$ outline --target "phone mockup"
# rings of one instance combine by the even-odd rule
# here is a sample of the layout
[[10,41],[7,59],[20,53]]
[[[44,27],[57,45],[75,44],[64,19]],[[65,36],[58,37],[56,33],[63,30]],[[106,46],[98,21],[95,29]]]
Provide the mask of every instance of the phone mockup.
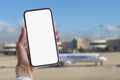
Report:
[[56,40],[54,25],[52,13],[51,9],[47,8],[44,8],[42,9],[28,10],[24,12],[24,17],[25,25],[27,33],[27,37],[28,47],[30,55],[30,61],[32,66],[38,66],[52,64],[56,64],[58,61],[58,54]]

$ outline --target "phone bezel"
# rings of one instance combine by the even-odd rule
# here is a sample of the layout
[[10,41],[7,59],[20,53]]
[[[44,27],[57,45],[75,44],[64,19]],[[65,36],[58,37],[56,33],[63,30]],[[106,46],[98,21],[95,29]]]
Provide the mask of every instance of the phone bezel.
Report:
[[[44,66],[51,65],[57,65],[57,64],[59,61],[58,51],[57,47],[57,43],[55,34],[55,30],[53,17],[52,10],[49,8],[39,8],[41,9],[36,9],[26,10],[23,15],[24,15],[24,23],[26,30],[26,35],[28,48],[29,54],[30,54],[29,57],[30,64],[34,67]],[[42,10],[46,10],[46,9],[50,11],[51,15],[52,20],[51,18],[53,27],[54,35],[55,43],[57,55],[57,62],[48,64],[38,65],[33,65],[32,62],[30,51],[29,42],[27,29],[26,20],[25,14],[28,12]]]

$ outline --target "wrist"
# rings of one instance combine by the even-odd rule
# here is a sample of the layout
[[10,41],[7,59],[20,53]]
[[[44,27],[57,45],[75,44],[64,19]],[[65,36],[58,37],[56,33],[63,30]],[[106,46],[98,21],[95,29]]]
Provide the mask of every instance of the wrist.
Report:
[[20,64],[22,65],[17,65],[16,68],[16,75],[17,79],[19,77],[27,77],[32,79],[33,70],[32,72],[31,67],[32,66],[27,66]]

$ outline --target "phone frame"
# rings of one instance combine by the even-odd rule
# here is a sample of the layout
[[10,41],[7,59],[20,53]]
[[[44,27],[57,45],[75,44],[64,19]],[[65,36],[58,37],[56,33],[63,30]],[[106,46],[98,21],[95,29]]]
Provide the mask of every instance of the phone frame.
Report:
[[[52,10],[49,8],[42,8],[38,9],[33,9],[24,11],[23,18],[24,16],[24,23],[26,30],[26,35],[28,48],[29,56],[28,55],[31,66],[36,67],[42,66],[53,65],[57,65],[59,61],[58,51],[57,46],[57,42],[55,32],[54,22],[53,17]],[[46,9],[50,10],[52,23],[54,36],[55,43],[57,55],[57,62],[56,63],[46,64],[42,65],[38,65],[36,66],[32,64],[32,62],[30,50],[30,46],[28,37],[28,33],[27,30],[28,32],[26,22],[25,13],[28,12],[40,10],[45,10]]]

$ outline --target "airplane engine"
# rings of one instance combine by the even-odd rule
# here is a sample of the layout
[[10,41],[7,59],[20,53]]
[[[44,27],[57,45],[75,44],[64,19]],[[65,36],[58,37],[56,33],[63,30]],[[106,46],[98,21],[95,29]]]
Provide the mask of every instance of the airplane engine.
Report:
[[106,58],[102,56],[100,58],[101,61],[107,61],[107,58]]
[[69,65],[73,63],[71,61],[67,61],[62,64],[67,65]]
[[72,62],[70,61],[66,61],[64,62],[59,62],[57,66],[63,66],[72,64]]

